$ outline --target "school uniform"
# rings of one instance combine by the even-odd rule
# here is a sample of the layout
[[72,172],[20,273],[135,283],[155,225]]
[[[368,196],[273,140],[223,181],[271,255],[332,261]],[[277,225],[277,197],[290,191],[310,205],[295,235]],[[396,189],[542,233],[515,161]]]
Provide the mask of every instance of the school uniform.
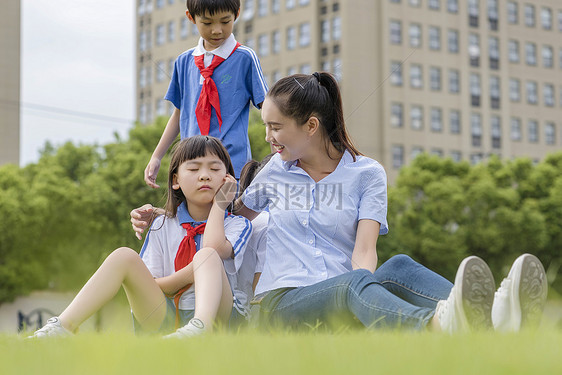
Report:
[[[176,217],[170,218],[161,215],[155,219],[147,235],[140,253],[141,258],[153,276],[157,278],[168,276],[175,272],[174,261],[180,244],[186,235],[186,231],[180,224],[190,223],[194,226],[204,223],[194,221],[191,217],[184,202],[179,206]],[[255,257],[245,251],[252,231],[252,225],[250,221],[240,216],[225,214],[224,225],[226,238],[232,244],[234,257],[222,261],[233,293],[233,308],[244,317],[248,316],[249,299],[252,295],[252,284],[246,280],[253,278],[253,273],[247,276],[242,272],[253,272],[246,263],[252,262]],[[194,284],[189,289],[183,293],[179,301],[179,309],[193,311],[195,307],[195,301]],[[197,252],[200,248],[202,237],[201,233],[194,236]]]
[[233,34],[219,47],[212,51],[206,51],[203,46],[203,41],[201,37],[197,46],[181,54],[175,61],[173,75],[165,99],[173,103],[175,107],[181,110],[180,119],[180,134],[182,139],[188,137],[201,134],[195,113],[204,80],[194,60],[196,56],[204,56],[205,67],[208,67],[215,55],[226,59],[215,68],[211,77],[215,83],[218,91],[222,121],[220,128],[215,109],[211,111],[209,135],[220,139],[230,155],[237,178],[245,163],[251,159],[251,152],[248,134],[248,126],[250,102],[256,106],[264,101],[267,90],[267,85],[256,53],[248,47],[242,45],[238,46]]

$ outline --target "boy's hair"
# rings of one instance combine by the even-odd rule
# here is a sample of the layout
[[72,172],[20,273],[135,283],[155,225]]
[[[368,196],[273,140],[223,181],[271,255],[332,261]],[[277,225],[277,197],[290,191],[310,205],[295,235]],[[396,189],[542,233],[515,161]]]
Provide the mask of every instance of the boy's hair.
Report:
[[204,16],[208,12],[211,16],[219,12],[224,11],[233,13],[235,17],[236,17],[240,8],[240,0],[186,0],[186,6],[193,19],[197,16]]
[[172,189],[174,176],[178,171],[179,166],[186,161],[205,156],[209,153],[215,155],[222,161],[226,168],[227,173],[235,177],[235,175],[229,154],[219,139],[211,136],[196,135],[178,142],[174,147],[170,163],[168,178],[168,194],[165,208],[167,217],[174,217],[177,213],[177,208],[182,202],[187,201],[181,189]]
[[[341,94],[336,80],[329,72],[318,72],[311,75],[297,74],[282,78],[275,83],[266,96],[273,101],[283,116],[294,119],[298,125],[304,125],[312,115],[317,117],[325,136],[339,152],[349,151],[355,160],[355,156],[362,155],[353,144],[347,132],[344,120]],[[328,143],[325,147],[328,151]]]

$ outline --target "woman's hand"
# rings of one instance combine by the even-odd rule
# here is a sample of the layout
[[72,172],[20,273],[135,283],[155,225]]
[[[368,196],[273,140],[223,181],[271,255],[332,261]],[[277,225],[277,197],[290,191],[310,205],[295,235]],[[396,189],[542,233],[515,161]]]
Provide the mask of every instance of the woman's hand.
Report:
[[142,240],[142,234],[145,229],[149,227],[153,218],[153,213],[155,212],[155,208],[150,204],[146,204],[141,207],[134,209],[130,212],[132,226],[136,236],[140,240]]
[[214,198],[214,203],[216,203],[222,210],[226,210],[231,203],[235,199],[237,191],[237,182],[235,178],[231,175],[227,174],[224,179],[223,185],[221,187],[217,192]]

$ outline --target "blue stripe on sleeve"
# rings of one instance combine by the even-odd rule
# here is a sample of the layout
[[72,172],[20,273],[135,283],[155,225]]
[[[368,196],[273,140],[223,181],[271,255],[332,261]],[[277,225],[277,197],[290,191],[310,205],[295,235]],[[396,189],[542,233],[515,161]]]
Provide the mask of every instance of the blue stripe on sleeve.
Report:
[[241,248],[245,245],[248,239],[251,232],[251,222],[247,219],[244,218],[246,225],[240,236],[236,242],[233,248],[233,251],[235,256],[239,253]]

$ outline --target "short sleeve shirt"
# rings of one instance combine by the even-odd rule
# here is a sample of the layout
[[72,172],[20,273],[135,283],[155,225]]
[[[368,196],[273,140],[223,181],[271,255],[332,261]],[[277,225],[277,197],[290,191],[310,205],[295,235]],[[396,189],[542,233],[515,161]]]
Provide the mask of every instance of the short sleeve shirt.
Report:
[[194,61],[194,56],[201,54],[217,55],[226,58],[213,72],[212,78],[216,85],[219,94],[222,122],[220,129],[215,109],[212,109],[211,120],[209,135],[219,138],[230,154],[237,178],[245,163],[251,159],[251,152],[248,134],[248,128],[250,101],[256,106],[264,101],[267,90],[267,85],[257,55],[251,48],[241,45],[234,52],[230,54],[237,42],[232,34],[217,50],[209,52],[202,49],[202,39],[197,47],[191,49],[181,54],[175,61],[173,75],[165,99],[173,103],[176,108],[180,109],[180,134],[182,139],[200,134],[195,111],[202,87],[202,77]]
[[283,162],[278,154],[260,171],[243,195],[242,199],[246,207],[258,212],[268,209],[269,217],[267,232],[267,245],[264,268],[256,290],[256,294],[283,287],[295,287],[311,285],[352,270],[351,258],[355,243],[358,221],[364,219],[374,220],[380,223],[380,235],[389,232],[386,218],[387,210],[387,183],[386,174],[382,166],[374,160],[363,156],[357,156],[355,161],[350,153],[346,151],[335,170],[319,182],[315,182],[308,174],[293,162]]

